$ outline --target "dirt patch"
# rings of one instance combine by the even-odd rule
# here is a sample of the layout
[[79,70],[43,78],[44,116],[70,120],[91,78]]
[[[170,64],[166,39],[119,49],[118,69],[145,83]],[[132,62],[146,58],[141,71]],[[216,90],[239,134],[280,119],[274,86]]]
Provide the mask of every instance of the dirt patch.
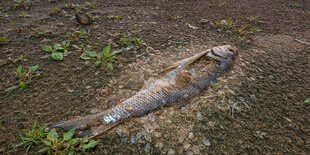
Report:
[[[105,154],[123,153],[142,154],[201,154],[212,153],[216,154],[249,153],[308,153],[310,148],[309,107],[303,101],[309,97],[310,87],[309,70],[310,46],[294,40],[297,39],[309,44],[309,22],[310,5],[306,0],[288,1],[246,1],[223,1],[109,1],[103,2],[93,1],[96,7],[86,11],[94,11],[95,23],[83,27],[74,20],[61,13],[49,17],[49,14],[57,8],[64,11],[69,15],[76,12],[64,6],[69,3],[84,5],[84,1],[62,1],[54,3],[33,0],[30,9],[10,9],[7,1],[1,1],[0,5],[7,17],[0,17],[0,37],[8,38],[8,44],[1,46],[0,60],[17,59],[22,55],[29,61],[9,61],[5,64],[0,63],[0,92],[19,82],[14,72],[20,64],[26,67],[38,65],[41,76],[35,78],[24,90],[18,89],[10,93],[0,93],[0,150],[6,154],[19,154],[24,152],[24,148],[17,148],[13,146],[21,141],[19,135],[30,129],[36,118],[39,125],[48,125],[78,116],[82,116],[107,108],[106,99],[122,101],[135,94],[150,77],[156,77],[160,70],[178,60],[192,55],[210,47],[226,44],[234,44],[239,50],[239,56],[232,71],[220,80],[222,88],[215,90],[211,88],[183,105],[163,109],[144,117],[135,119],[119,126],[97,139],[101,144],[90,153]],[[96,52],[106,47],[112,34],[119,32],[130,35],[136,32],[154,50],[134,48],[121,53],[113,71],[108,70],[104,65],[97,69],[92,61],[86,62],[78,58],[83,52],[70,47],[68,56],[61,62],[39,58],[47,54],[42,50],[43,46],[59,43],[64,40],[77,29],[87,31],[86,35],[71,43],[75,45],[91,45]],[[212,22],[230,18],[237,27],[248,25],[262,30],[263,34],[250,35],[240,45],[233,42],[230,32],[218,33]],[[248,21],[249,15],[260,14],[259,23]],[[21,11],[34,16],[34,18],[20,18]],[[111,15],[123,16],[122,20],[112,20],[107,17]],[[33,28],[45,34],[33,37]],[[37,148],[33,148],[31,153],[35,155]],[[119,46],[114,46],[116,50],[123,49]],[[198,28],[193,29],[188,24]]]

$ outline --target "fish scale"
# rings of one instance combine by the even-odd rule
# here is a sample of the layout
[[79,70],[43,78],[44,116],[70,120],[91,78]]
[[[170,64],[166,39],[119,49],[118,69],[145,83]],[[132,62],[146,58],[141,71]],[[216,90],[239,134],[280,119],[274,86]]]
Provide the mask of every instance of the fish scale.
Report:
[[[54,125],[50,126],[45,129],[46,132],[54,128],[61,128],[68,130],[74,128],[82,130],[90,128],[91,132],[89,132],[91,137],[94,137],[118,124],[130,119],[130,118],[142,116],[165,106],[172,105],[201,92],[208,87],[211,83],[216,81],[218,77],[222,76],[225,72],[229,71],[232,65],[234,59],[237,54],[237,51],[229,45],[212,48],[186,59],[182,60],[167,68],[167,72],[166,77],[152,82],[147,82],[146,86],[135,95],[121,103],[104,111],[84,117],[74,119]],[[186,72],[185,68],[202,58],[204,55],[219,62],[219,65],[213,70],[204,76],[194,78],[191,73]],[[101,126],[97,128],[92,128],[90,127],[98,125],[101,124]]]

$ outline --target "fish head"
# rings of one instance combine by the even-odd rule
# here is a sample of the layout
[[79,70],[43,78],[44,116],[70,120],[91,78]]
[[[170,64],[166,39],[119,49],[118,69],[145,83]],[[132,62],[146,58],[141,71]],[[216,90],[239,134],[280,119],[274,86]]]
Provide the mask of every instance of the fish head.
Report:
[[230,45],[223,45],[225,46],[220,46],[212,48],[211,52],[212,52],[213,55],[218,56],[222,58],[229,59],[234,59],[234,57],[238,54],[237,49],[233,47]]

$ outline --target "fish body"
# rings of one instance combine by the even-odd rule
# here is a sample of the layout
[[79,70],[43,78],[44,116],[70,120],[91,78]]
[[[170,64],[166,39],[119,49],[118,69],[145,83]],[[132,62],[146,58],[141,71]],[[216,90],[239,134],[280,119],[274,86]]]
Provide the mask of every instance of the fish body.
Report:
[[[165,71],[166,74],[156,81],[151,80],[136,94],[123,102],[104,111],[84,117],[71,120],[47,127],[45,131],[49,131],[53,128],[61,128],[68,130],[74,128],[82,130],[101,124],[101,127],[94,129],[87,133],[92,137],[96,136],[103,132],[108,130],[116,125],[135,117],[140,117],[165,106],[169,106],[189,98],[194,95],[198,94],[207,88],[211,83],[216,81],[218,77],[222,76],[226,72],[230,70],[237,52],[234,48],[229,45],[212,48],[186,59],[180,61],[169,67]],[[186,68],[202,58],[206,58],[216,60],[218,64],[210,71],[205,75],[193,76],[194,72],[192,73],[186,72]]]

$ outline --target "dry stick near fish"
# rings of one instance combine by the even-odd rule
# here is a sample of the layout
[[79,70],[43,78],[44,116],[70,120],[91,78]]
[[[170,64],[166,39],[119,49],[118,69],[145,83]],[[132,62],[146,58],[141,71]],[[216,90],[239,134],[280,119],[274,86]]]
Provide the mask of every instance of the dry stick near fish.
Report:
[[59,123],[59,124],[49,126],[44,130],[47,132],[54,128],[61,128],[65,130],[69,130],[75,128],[79,130],[84,130],[81,134],[82,136],[87,135],[93,138],[123,122],[131,119],[129,118],[139,117],[166,106],[174,105],[174,104],[185,100],[200,93],[208,87],[211,83],[216,81],[218,77],[222,76],[224,73],[229,71],[237,54],[236,49],[229,45],[225,45],[206,50],[189,58],[184,59],[175,63],[175,64],[163,71],[161,78],[153,81],[151,80],[135,95],[121,103],[101,112]]

